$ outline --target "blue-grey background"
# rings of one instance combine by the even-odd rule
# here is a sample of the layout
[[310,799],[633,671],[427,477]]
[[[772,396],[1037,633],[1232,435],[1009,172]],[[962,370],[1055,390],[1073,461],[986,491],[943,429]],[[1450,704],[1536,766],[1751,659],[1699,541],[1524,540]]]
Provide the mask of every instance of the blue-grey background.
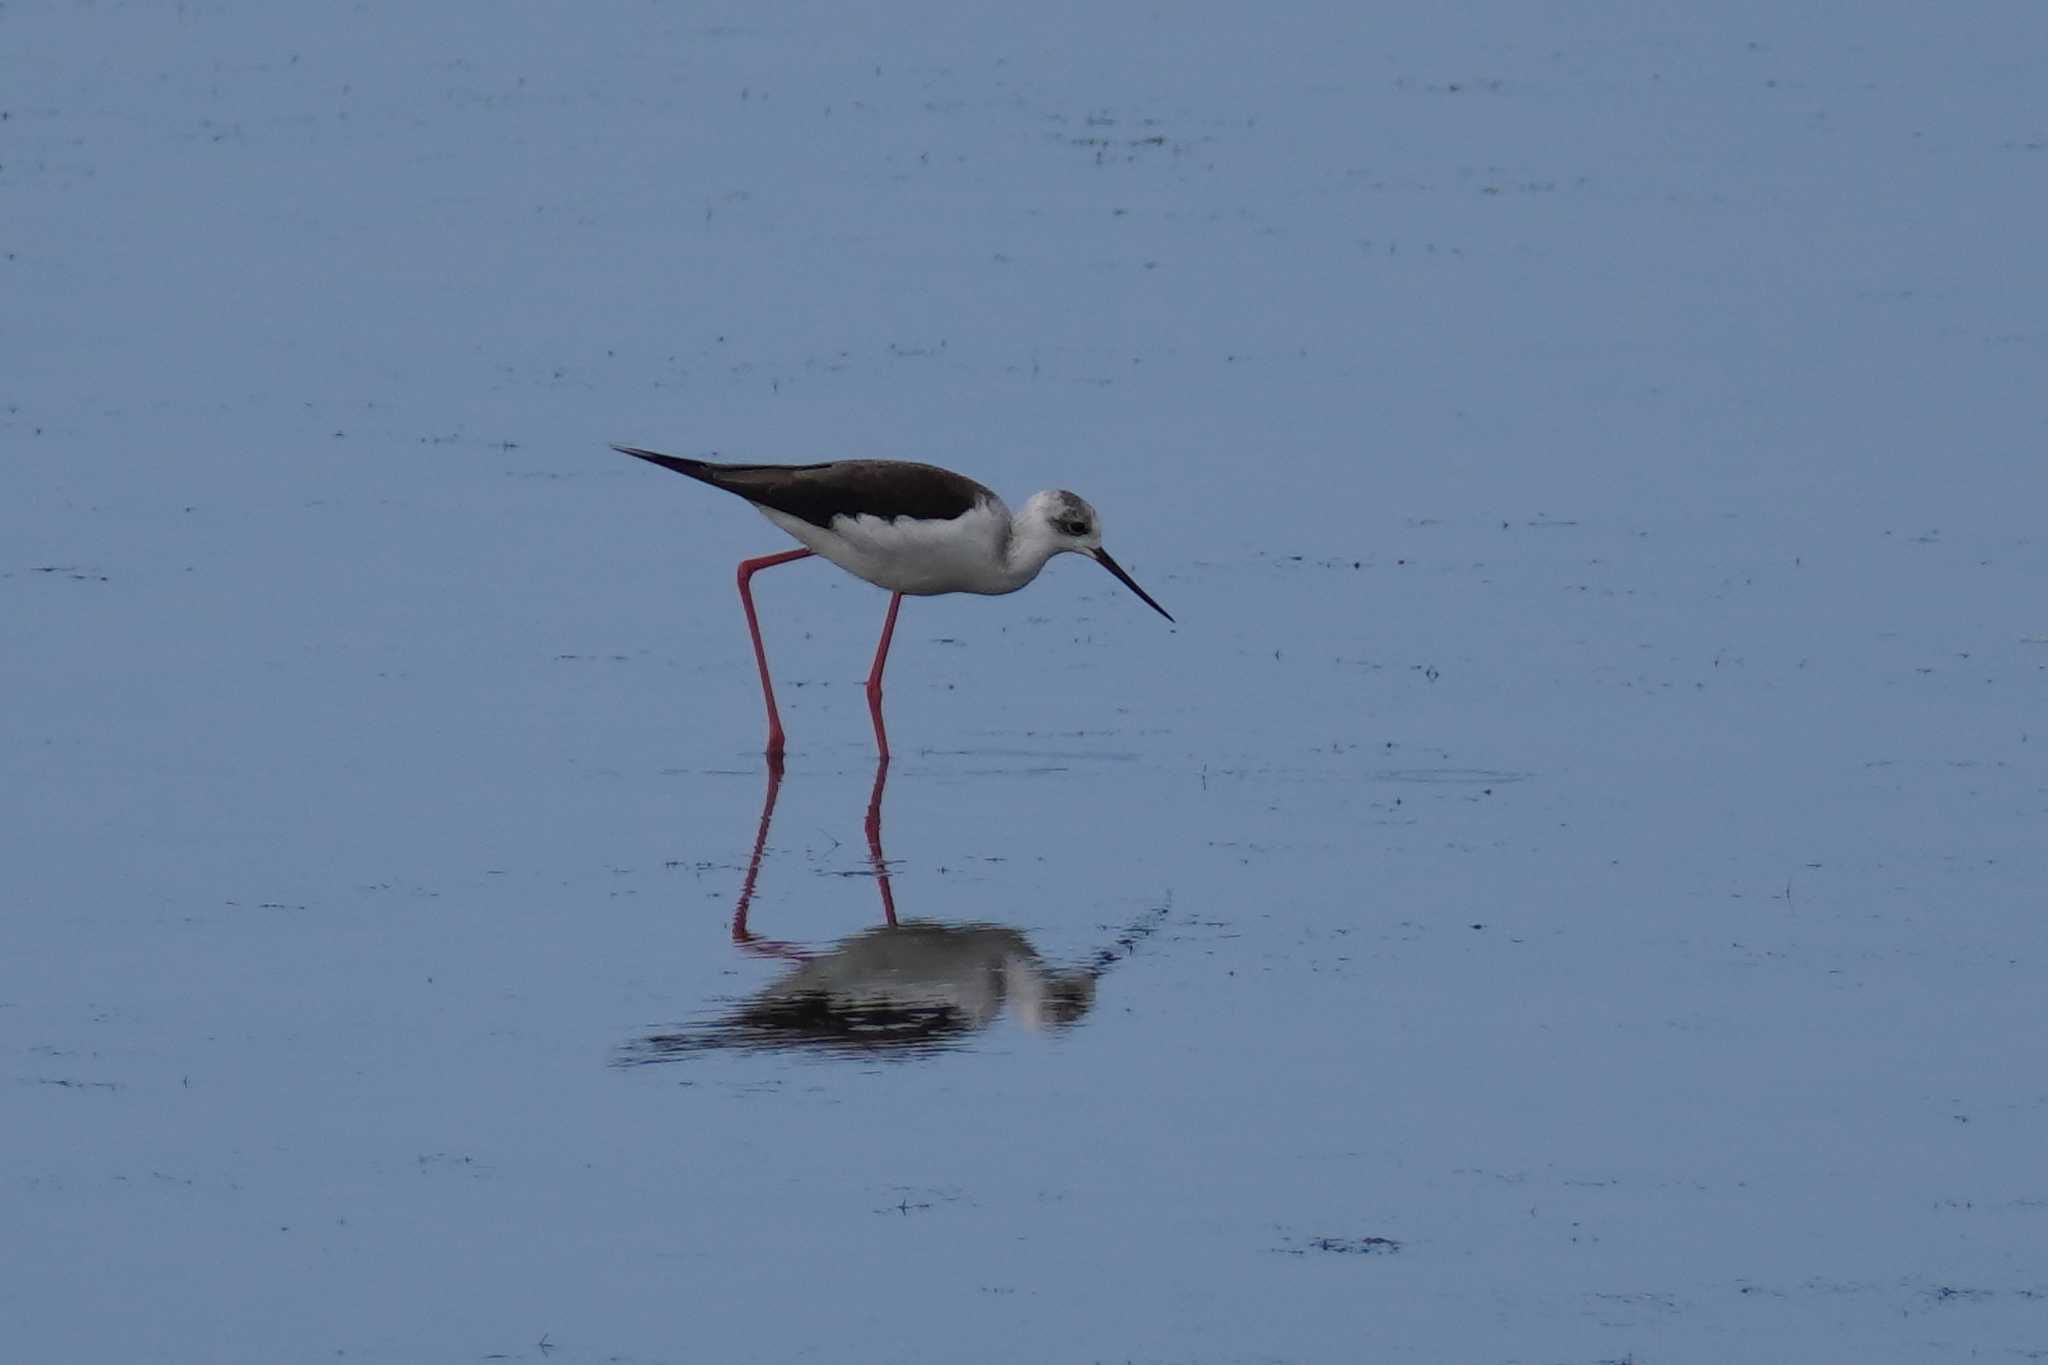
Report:
[[[2048,11],[2035,4],[1415,5],[260,4],[8,3],[0,14],[0,1341],[41,1361],[966,1360],[1662,1362],[2019,1360],[2048,1354],[2045,819],[2048,815],[2048,322]],[[1155,919],[1068,1032],[999,1025],[944,1054],[886,1062],[736,1053],[626,1069],[620,1051],[773,978],[727,931],[762,801],[761,716],[731,566],[787,542],[738,502],[609,453],[609,440],[752,461],[895,455],[953,465],[1012,495],[1072,486],[1102,509],[1110,547],[1182,622],[1171,629],[1091,565],[1062,559],[1022,596],[908,602],[891,667],[886,847],[905,916],[1009,925],[1068,963]],[[860,824],[873,774],[861,687],[885,596],[814,562],[757,579],[793,749],[752,912],[761,933],[824,947],[877,921]]]

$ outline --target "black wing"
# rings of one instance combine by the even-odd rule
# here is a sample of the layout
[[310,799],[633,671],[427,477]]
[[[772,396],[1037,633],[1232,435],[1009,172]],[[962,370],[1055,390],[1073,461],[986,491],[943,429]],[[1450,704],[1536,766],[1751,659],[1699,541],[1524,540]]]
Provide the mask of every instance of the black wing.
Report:
[[935,466],[907,461],[859,460],[803,465],[724,464],[665,455],[637,448],[613,446],[618,451],[661,466],[827,530],[835,517],[868,515],[884,519],[952,520],[997,495],[971,478]]

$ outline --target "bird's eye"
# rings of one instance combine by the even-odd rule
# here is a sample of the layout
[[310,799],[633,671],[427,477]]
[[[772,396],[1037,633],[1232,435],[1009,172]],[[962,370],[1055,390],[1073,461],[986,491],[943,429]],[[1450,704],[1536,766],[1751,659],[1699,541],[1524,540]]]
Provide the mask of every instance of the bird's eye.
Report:
[[1061,523],[1060,529],[1066,534],[1076,537],[1081,537],[1086,535],[1088,531],[1088,525],[1084,520],[1074,519]]

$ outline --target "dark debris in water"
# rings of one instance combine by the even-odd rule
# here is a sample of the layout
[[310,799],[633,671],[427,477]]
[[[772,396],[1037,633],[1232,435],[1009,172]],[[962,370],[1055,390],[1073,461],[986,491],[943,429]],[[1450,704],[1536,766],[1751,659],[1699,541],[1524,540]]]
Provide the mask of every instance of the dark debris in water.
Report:
[[66,1077],[35,1077],[34,1083],[41,1085],[74,1090],[99,1090],[111,1092],[126,1089],[123,1083],[110,1081],[84,1080]]
[[1533,774],[1523,771],[1499,770],[1472,768],[1438,767],[1431,768],[1381,769],[1371,774],[1371,780],[1429,785],[1446,784],[1483,785],[1499,785],[1527,780]]
[[1938,1285],[1930,1293],[1937,1302],[1986,1302],[2000,1298],[2012,1298],[2024,1301],[2037,1301],[2048,1296],[2048,1289],[2028,1288],[2006,1291],[1948,1285]]
[[74,565],[37,565],[29,567],[28,572],[40,575],[60,577],[77,582],[95,582],[104,583],[110,581],[107,576],[89,567]]
[[1397,1240],[1383,1236],[1339,1237],[1318,1235],[1299,1240],[1298,1244],[1282,1246],[1274,1249],[1282,1254],[1305,1256],[1313,1253],[1339,1255],[1390,1255],[1400,1251],[1403,1245]]

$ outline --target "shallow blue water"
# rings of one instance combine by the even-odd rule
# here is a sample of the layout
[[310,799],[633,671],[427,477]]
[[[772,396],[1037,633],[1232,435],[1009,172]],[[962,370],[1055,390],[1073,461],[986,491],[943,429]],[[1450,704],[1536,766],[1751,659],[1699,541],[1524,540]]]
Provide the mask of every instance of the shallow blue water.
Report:
[[[0,157],[8,324],[0,334],[0,887],[11,910],[0,968],[0,1328],[24,1360],[1071,1360],[1902,1361],[2019,1358],[2048,1349],[2043,1031],[2043,409],[2041,15],[2015,4],[1928,29],[1917,9],[1647,16],[1623,6],[1391,15],[1201,11],[360,7],[327,15],[225,3],[14,9]],[[1064,559],[1017,597],[908,602],[889,670],[892,764],[879,800],[861,684],[887,597],[812,561],[756,580],[792,748],[765,833],[761,709],[731,567],[782,539],[738,503],[610,453],[611,440],[754,460],[890,454],[954,465],[1012,496],[1069,485],[1102,510],[1108,546],[1180,621],[1171,628],[1095,567]]]

